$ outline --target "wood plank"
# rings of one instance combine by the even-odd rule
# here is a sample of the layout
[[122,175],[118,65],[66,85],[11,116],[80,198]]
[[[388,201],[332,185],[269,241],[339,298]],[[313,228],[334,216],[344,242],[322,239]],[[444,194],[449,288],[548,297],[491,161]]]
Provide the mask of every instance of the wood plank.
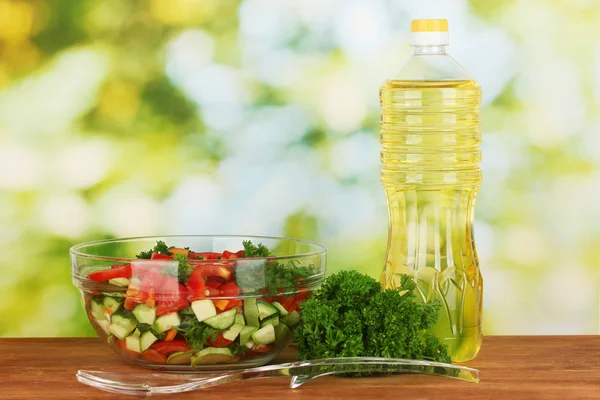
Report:
[[[177,396],[184,399],[271,399],[292,397],[296,399],[386,399],[391,398],[414,399],[558,399],[600,399],[600,336],[509,336],[505,337],[486,337],[479,357],[466,365],[481,369],[482,379],[478,385],[455,380],[421,375],[401,375],[361,378],[324,377],[309,383],[293,391],[289,390],[287,377],[240,382]],[[80,369],[140,372],[144,370],[126,364],[97,338],[2,338],[0,342],[2,381],[0,392],[0,399],[62,399],[66,398],[109,399],[124,398],[91,388],[76,381],[75,372]],[[277,361],[288,361],[294,358],[294,349],[288,349]]]

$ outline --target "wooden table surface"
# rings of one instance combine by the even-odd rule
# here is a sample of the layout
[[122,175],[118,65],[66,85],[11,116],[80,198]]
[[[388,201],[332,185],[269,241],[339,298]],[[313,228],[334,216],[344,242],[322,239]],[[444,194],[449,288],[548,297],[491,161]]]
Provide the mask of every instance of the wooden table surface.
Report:
[[[600,399],[600,336],[486,336],[479,357],[465,365],[481,369],[481,382],[477,384],[438,377],[414,374],[364,378],[325,377],[314,380],[295,390],[289,389],[289,378],[275,378],[245,381],[175,396],[182,399],[296,399],[426,399],[549,399]],[[2,338],[0,342],[0,368],[2,379],[0,385],[0,399],[107,399],[128,398],[100,391],[77,382],[75,374],[78,369],[121,371],[144,371],[123,363],[109,347],[96,338]],[[294,357],[294,349],[288,349],[278,360],[287,362]]]

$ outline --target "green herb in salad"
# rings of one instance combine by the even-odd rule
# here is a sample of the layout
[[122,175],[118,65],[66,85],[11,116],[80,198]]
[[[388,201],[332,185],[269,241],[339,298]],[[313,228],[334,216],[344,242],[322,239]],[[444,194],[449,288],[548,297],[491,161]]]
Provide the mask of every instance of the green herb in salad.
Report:
[[[240,287],[251,289],[263,287],[266,289],[265,293],[269,295],[275,295],[283,291],[298,289],[298,281],[313,275],[315,272],[311,266],[298,266],[294,260],[290,260],[287,264],[280,264],[275,260],[270,261],[244,264],[244,268],[237,271],[237,282]],[[243,242],[244,248],[244,257],[266,257],[271,254],[271,250],[261,243],[255,246],[249,239]]]
[[218,336],[219,330],[213,328],[199,321],[196,317],[192,309],[189,307],[180,311],[180,315],[182,320],[179,326],[174,328],[186,339],[187,344],[193,349],[198,350],[202,349],[205,345],[207,340],[210,338],[214,340]]
[[402,276],[400,288],[396,290],[390,289],[383,291],[380,284],[372,278],[354,271],[342,271],[327,278],[322,287],[313,297],[302,304],[300,323],[294,333],[300,360],[334,357],[344,357],[363,356],[405,358],[432,360],[440,362],[451,362],[446,346],[426,330],[432,326],[438,318],[439,304],[417,302],[414,292],[416,285],[410,277]]
[[291,260],[285,265],[277,263],[267,263],[264,268],[264,277],[265,287],[270,295],[276,295],[278,290],[296,289],[298,285],[298,281],[313,275],[314,273],[313,269],[309,266],[297,266],[293,260]]
[[267,257],[272,253],[269,249],[261,243],[254,245],[251,240],[246,240],[242,242],[244,249],[244,257]]
[[179,283],[184,284],[189,280],[192,270],[190,264],[186,255],[179,253],[173,255],[173,259],[179,262],[176,271],[174,271],[177,275],[172,274],[179,280]]
[[134,320],[135,322],[135,317],[131,311],[129,311],[122,307],[118,308],[112,315],[116,316],[120,316],[124,318]]
[[163,241],[157,241],[156,245],[151,249],[147,251],[141,251],[138,255],[137,253],[136,258],[141,259],[150,259],[152,255],[152,253],[156,253],[166,255],[170,255],[169,251],[170,247]]

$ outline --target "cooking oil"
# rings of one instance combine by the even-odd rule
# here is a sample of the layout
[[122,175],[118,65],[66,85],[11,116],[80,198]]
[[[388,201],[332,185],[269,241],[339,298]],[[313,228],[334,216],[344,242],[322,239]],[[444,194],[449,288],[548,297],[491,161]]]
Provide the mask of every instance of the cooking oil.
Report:
[[440,316],[432,331],[448,348],[453,360],[458,362],[470,360],[478,354],[482,340],[482,305],[483,283],[476,252],[473,227],[475,202],[481,179],[480,160],[480,86],[444,51],[447,40],[447,24],[426,22],[420,26],[439,30],[414,30],[415,53],[397,77],[384,82],[380,90],[381,118],[381,179],[386,195],[389,213],[389,233],[386,261],[380,282],[387,288],[396,288],[403,273],[413,277],[417,285],[418,295],[425,302],[437,301],[440,305]]

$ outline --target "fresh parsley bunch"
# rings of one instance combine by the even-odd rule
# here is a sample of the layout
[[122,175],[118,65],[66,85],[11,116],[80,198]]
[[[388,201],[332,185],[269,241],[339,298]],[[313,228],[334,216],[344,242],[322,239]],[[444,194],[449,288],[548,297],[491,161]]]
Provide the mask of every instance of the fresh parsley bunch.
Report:
[[437,321],[439,310],[439,303],[423,303],[416,300],[414,292],[416,285],[409,276],[402,276],[400,287],[396,290],[388,289],[383,291],[380,284],[370,277],[354,271],[342,271],[327,278],[322,286],[311,299],[306,300],[301,306],[301,320],[294,333],[298,351],[298,357],[302,360],[336,357],[356,357],[361,356],[431,360],[441,362],[451,362],[446,346],[426,330]]

